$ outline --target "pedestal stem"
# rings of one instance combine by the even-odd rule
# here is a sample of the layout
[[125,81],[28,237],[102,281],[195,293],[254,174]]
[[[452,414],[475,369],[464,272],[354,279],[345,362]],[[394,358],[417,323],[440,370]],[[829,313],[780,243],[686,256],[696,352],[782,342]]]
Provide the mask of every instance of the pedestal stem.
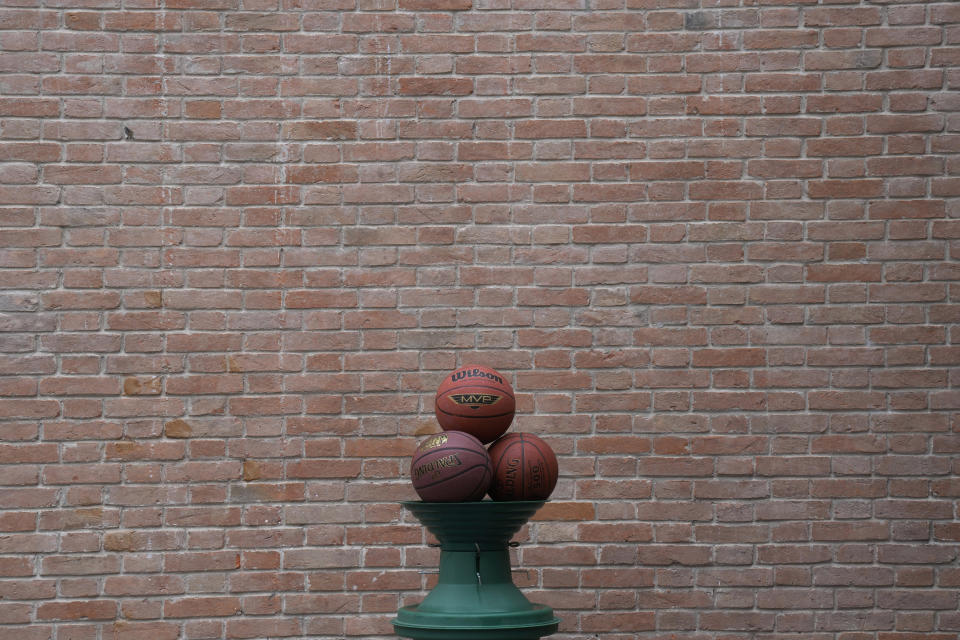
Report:
[[512,582],[508,549],[475,552],[455,551],[441,551],[439,584],[418,607],[420,612],[452,613],[489,612],[518,612],[532,610],[533,606]]

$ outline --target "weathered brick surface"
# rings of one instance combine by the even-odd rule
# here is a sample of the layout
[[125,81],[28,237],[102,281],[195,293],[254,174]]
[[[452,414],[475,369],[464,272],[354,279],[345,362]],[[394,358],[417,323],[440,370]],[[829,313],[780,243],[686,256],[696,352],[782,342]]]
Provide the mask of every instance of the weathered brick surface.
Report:
[[432,584],[437,553],[396,501],[411,498],[406,461],[418,438],[433,431],[432,394],[443,372],[471,360],[508,373],[519,395],[516,428],[540,433],[559,452],[562,476],[553,500],[519,536],[517,582],[561,616],[560,640],[956,640],[960,634],[960,374],[960,6],[951,1],[451,0],[0,0],[0,637],[22,640],[143,640],[390,636],[390,616]]

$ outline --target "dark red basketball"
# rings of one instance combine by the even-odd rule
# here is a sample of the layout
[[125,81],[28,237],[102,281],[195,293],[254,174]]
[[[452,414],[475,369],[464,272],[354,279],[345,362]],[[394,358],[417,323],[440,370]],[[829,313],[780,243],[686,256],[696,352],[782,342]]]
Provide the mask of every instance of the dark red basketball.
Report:
[[494,369],[479,365],[468,365],[459,368],[446,376],[439,386],[435,399],[435,413],[438,421],[443,429],[462,431],[473,435],[485,444],[493,441],[505,432],[512,422],[515,411],[515,400],[512,387],[505,377]]
[[490,446],[489,452],[493,462],[494,476],[489,491],[491,498],[498,501],[531,500],[546,500],[555,487],[558,479],[558,464],[556,456],[547,443],[537,436],[529,433],[512,433],[504,436]]
[[412,456],[411,475],[414,488],[424,502],[453,502],[481,500],[489,488],[492,477],[492,467],[489,454],[481,442],[469,434],[457,431],[448,431],[428,437],[420,444]]

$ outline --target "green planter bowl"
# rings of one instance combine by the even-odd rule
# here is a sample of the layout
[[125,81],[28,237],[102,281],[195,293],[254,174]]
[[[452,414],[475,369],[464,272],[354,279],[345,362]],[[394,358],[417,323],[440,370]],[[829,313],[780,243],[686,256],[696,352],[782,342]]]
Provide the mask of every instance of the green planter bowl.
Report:
[[545,503],[545,501],[524,501],[504,502],[488,501],[466,502],[430,502],[408,501],[402,503],[439,541],[443,550],[462,550],[475,551],[478,544],[483,549],[499,549],[507,546],[511,539]]

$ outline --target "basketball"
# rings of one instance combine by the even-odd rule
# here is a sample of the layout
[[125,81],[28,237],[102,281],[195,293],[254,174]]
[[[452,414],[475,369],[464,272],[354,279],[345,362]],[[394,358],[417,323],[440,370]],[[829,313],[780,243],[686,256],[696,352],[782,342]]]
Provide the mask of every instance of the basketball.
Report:
[[468,365],[459,368],[446,376],[438,388],[435,399],[435,414],[443,430],[456,430],[469,433],[485,444],[494,441],[505,432],[512,422],[515,411],[515,400],[512,387],[505,377],[494,369],[479,365]]
[[489,455],[482,443],[470,434],[457,431],[448,431],[428,437],[418,446],[412,458],[411,475],[414,488],[424,502],[456,502],[481,500],[489,488],[492,477],[492,467]]
[[558,464],[556,456],[547,443],[537,436],[529,433],[511,433],[497,440],[489,449],[493,465],[493,479],[489,491],[491,498],[498,501],[531,500],[546,500],[556,485],[558,477]]

